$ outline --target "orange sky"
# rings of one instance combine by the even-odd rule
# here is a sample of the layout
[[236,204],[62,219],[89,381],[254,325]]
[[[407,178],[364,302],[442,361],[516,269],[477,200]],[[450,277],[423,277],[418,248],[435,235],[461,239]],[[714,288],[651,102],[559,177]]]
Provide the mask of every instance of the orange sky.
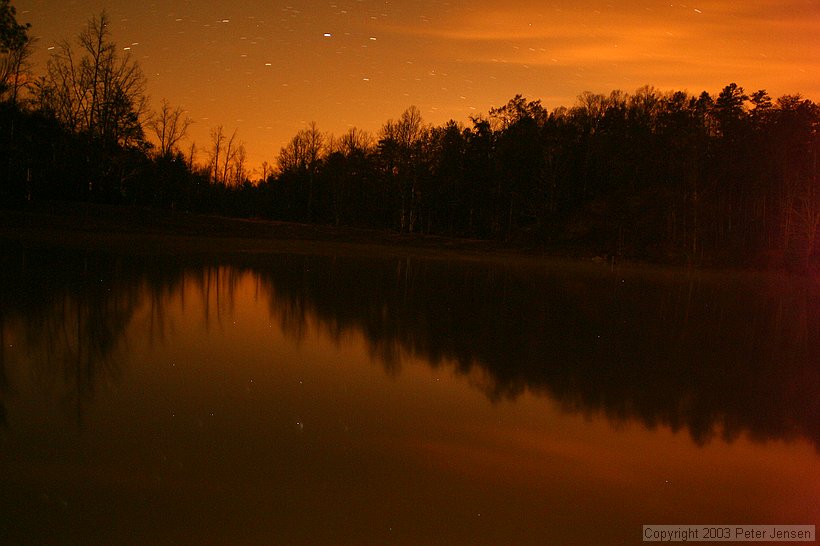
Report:
[[13,0],[19,21],[32,23],[32,35],[37,36],[36,72],[41,73],[49,48],[62,38],[75,37],[89,18],[105,8],[111,17],[113,37],[121,49],[128,47],[145,71],[153,107],[164,98],[185,108],[194,121],[186,147],[196,141],[199,162],[206,162],[210,129],[219,125],[245,142],[251,166],[274,162],[280,147],[309,122],[316,121],[321,130],[339,135],[353,125],[375,133],[388,118],[396,118],[411,104],[418,106],[427,122],[439,124],[451,118],[465,122],[520,93],[531,99],[541,99],[547,108],[572,105],[581,92],[633,91],[646,83],[662,90],[717,91],[733,80],[750,92],[764,87],[772,96],[798,92],[817,102],[820,94],[820,0],[700,0],[692,3],[646,0],[628,1],[575,0],[494,2],[488,0],[418,1],[358,0],[219,1],[171,0],[159,2],[128,0]]

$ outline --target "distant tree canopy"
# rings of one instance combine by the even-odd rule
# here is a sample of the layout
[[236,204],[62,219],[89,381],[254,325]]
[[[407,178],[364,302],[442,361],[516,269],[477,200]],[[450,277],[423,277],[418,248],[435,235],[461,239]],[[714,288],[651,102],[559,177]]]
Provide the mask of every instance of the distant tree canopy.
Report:
[[[182,109],[163,101],[160,111],[150,112],[145,92],[146,80],[137,63],[113,44],[106,12],[92,18],[73,42],[63,41],[51,56],[43,76],[33,78],[29,60],[32,43],[7,0],[0,0],[0,77],[0,202],[55,199],[126,203],[192,211],[395,230],[399,232],[493,239],[555,250],[688,263],[746,263],[809,266],[820,265],[820,190],[818,180],[820,106],[796,94],[772,99],[764,89],[749,93],[733,82],[716,93],[663,92],[647,86],[632,92],[582,93],[574,105],[548,111],[540,102],[518,95],[484,115],[436,126],[425,123],[418,108],[412,106],[371,134],[355,128],[338,138],[320,131],[315,122],[300,130],[278,153],[275,167],[264,162],[260,181],[251,184],[244,144],[220,126],[212,130],[207,165],[196,165],[196,144],[184,153],[179,147],[191,122]],[[146,128],[157,144],[148,143]]]
[[763,89],[747,95],[743,88],[732,82],[713,98],[709,93],[661,92],[647,86],[632,94],[616,91],[606,95],[583,92],[574,106],[547,111],[540,103],[517,95],[506,104],[490,110],[489,116],[472,118],[468,127],[451,120],[440,128],[424,124],[415,106],[383,125],[375,142],[364,142],[357,153],[355,167],[349,157],[316,135],[315,124],[309,131],[316,146],[299,156],[307,131],[301,131],[280,155],[280,171],[259,186],[272,217],[300,221],[332,222],[424,233],[499,239],[556,248],[583,248],[590,252],[693,263],[705,261],[810,264],[819,259],[820,189],[817,185],[820,112],[818,105],[795,94],[773,100]]

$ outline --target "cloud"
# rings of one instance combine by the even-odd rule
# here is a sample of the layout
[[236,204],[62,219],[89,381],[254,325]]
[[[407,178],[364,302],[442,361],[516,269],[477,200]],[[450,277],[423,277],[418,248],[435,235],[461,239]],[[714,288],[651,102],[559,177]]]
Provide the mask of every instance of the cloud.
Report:
[[533,1],[518,2],[501,10],[496,2],[479,0],[461,8],[431,14],[424,18],[390,22],[384,29],[431,59],[444,58],[475,65],[513,65],[549,69],[559,66],[581,68],[608,80],[640,78],[643,82],[667,81],[713,88],[730,80],[754,80],[759,85],[799,88],[810,97],[820,95],[820,87],[808,74],[820,72],[820,39],[815,29],[820,16],[820,4],[814,0],[752,0],[745,2],[725,0],[704,0],[686,4],[641,0],[627,4],[595,1],[545,3]]

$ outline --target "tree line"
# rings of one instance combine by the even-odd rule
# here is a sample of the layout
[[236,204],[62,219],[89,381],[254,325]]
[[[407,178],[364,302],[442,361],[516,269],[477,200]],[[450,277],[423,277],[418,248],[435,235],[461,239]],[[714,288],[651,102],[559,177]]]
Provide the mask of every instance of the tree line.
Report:
[[763,90],[749,94],[732,82],[713,97],[707,92],[694,96],[683,91],[663,92],[645,86],[634,93],[582,94],[575,105],[547,111],[539,101],[530,101],[519,95],[466,125],[451,120],[441,126],[425,125],[416,107],[408,108],[399,119],[386,122],[374,138],[355,129],[338,139],[320,134],[315,126],[300,131],[279,154],[279,170],[260,184],[269,214],[289,220],[388,228],[400,231],[517,241],[561,248],[579,247],[606,254],[700,263],[704,261],[809,264],[817,261],[820,218],[820,190],[817,186],[820,106],[795,94],[773,99]]
[[127,51],[117,48],[111,37],[110,20],[105,12],[91,18],[74,40],[63,40],[55,46],[42,75],[36,76],[31,61],[35,40],[28,35],[29,26],[16,23],[14,8],[8,0],[0,0],[0,144],[0,203],[51,199],[139,205],[205,212],[238,213],[232,207],[237,189],[250,185],[244,145],[234,135],[227,137],[221,126],[211,131],[213,143],[205,164],[198,164],[196,144],[185,150],[181,147],[192,122],[182,107],[174,107],[164,98],[158,110],[152,110],[146,92],[147,80],[139,65]]
[[749,263],[808,266],[819,262],[820,191],[817,187],[820,105],[797,94],[773,99],[763,89],[749,93],[733,82],[714,95],[641,88],[634,92],[582,93],[574,105],[547,110],[540,101],[518,96],[485,114],[436,126],[424,122],[418,108],[411,106],[396,119],[387,120],[374,135],[355,127],[340,137],[322,132],[314,122],[299,131],[255,177],[248,170],[244,144],[221,126],[211,130],[206,164],[197,163],[197,145],[181,148],[191,121],[182,109],[164,101],[159,111],[151,112],[145,94],[145,79],[136,62],[113,46],[105,13],[92,19],[74,43],[64,42],[55,50],[43,75],[34,78],[29,61],[32,44],[27,26],[17,24],[8,0],[2,0],[3,19],[0,123],[5,157],[0,168],[0,198],[7,201],[62,199],[118,203],[302,222],[387,229],[400,232],[493,239],[549,248],[686,263]]

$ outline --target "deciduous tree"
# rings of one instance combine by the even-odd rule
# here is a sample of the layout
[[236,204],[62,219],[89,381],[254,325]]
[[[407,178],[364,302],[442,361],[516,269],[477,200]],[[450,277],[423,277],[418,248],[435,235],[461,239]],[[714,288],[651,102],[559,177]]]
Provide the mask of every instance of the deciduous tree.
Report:
[[173,108],[167,100],[163,98],[160,110],[154,114],[148,122],[148,126],[152,131],[158,142],[158,154],[161,158],[175,154],[178,143],[185,138],[188,129],[193,122],[185,113],[185,111],[180,107]]
[[92,18],[77,38],[75,47],[65,39],[60,43],[48,62],[46,73],[38,82],[36,101],[40,109],[51,114],[70,130],[87,135],[95,145],[118,145],[127,147],[144,143],[143,121],[148,111],[148,102],[145,93],[146,81],[140,66],[128,53],[119,55],[115,43],[111,40],[109,16],[104,12]]

